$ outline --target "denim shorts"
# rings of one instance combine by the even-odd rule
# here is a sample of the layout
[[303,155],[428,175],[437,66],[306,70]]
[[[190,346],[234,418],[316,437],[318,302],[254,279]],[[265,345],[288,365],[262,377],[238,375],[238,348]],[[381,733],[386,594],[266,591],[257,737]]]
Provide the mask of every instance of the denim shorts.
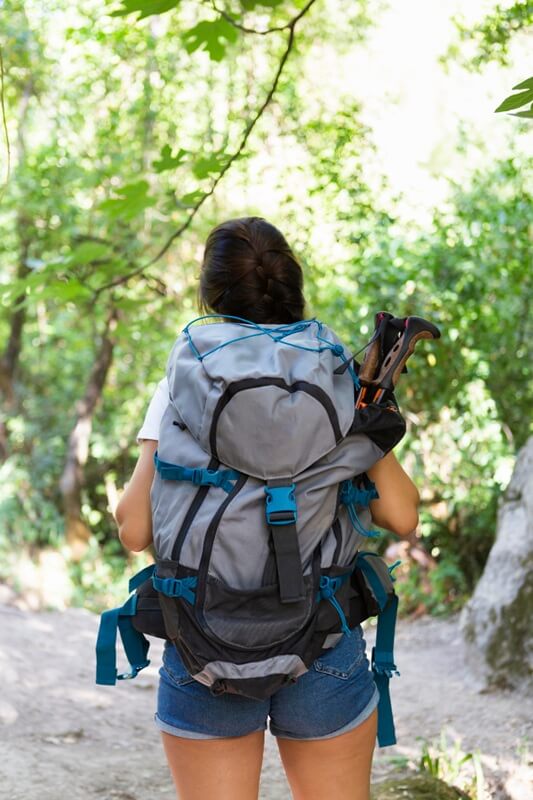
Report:
[[190,676],[174,646],[169,641],[165,645],[159,683],[156,725],[161,731],[184,738],[205,739],[236,737],[267,729],[267,718],[270,732],[277,737],[292,739],[326,739],[353,729],[369,717],[378,704],[379,696],[365,653],[365,642],[361,627],[357,626],[351,632],[351,636],[343,635],[335,646],[324,652],[296,682],[280,689],[267,700],[258,700],[228,693],[214,696],[206,686],[196,681]]

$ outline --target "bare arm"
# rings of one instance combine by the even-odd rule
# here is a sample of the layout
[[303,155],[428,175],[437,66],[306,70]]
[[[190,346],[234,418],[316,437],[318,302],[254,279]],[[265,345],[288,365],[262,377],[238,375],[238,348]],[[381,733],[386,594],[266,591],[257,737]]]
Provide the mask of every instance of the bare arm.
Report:
[[152,522],[150,498],[150,490],[155,470],[153,460],[154,453],[157,448],[158,442],[153,440],[143,440],[140,446],[140,454],[131,478],[126,487],[115,510],[115,518],[119,527],[119,538],[126,549],[133,551],[140,552],[149,546],[152,542]]
[[370,503],[370,509],[373,519],[376,524],[401,536],[408,536],[416,527],[418,523],[418,508],[420,497],[417,488],[403,469],[391,451],[366,472],[376,486],[380,498]]

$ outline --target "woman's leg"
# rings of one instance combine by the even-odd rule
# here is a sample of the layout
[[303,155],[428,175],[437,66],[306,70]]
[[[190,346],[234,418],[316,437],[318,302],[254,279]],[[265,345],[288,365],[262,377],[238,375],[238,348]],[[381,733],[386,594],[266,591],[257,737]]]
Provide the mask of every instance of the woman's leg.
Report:
[[377,729],[377,710],[365,721],[352,730],[338,736],[320,740],[304,740],[277,738],[278,748],[293,795],[293,800],[323,800],[328,797],[337,800],[370,800],[370,774]]
[[166,755],[176,788],[178,800],[257,800],[264,747],[264,731],[257,731],[243,736],[217,739],[190,739],[165,733],[161,734]]

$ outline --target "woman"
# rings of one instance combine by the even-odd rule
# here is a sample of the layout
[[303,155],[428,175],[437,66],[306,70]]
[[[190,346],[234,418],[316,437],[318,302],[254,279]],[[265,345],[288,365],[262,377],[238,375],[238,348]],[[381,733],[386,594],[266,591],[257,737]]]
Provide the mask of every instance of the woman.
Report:
[[[361,629],[358,625],[352,637],[343,637],[328,653],[321,669],[309,669],[295,684],[282,688],[266,702],[229,694],[213,697],[208,688],[189,678],[173,645],[166,647],[161,676],[156,719],[180,800],[257,800],[262,761],[266,720],[270,716],[270,730],[276,737],[281,758],[295,800],[368,800],[372,757],[376,736],[376,708],[379,697],[366,659]],[[233,219],[214,228],[207,240],[200,280],[200,304],[203,310],[222,315],[234,315],[264,324],[285,324],[304,319],[303,278],[301,268],[280,231],[260,217]],[[153,455],[157,447],[159,423],[168,401],[168,387],[164,378],[154,395],[139,435],[140,457],[115,512],[121,541],[128,550],[141,551],[152,543],[150,490],[154,474]],[[418,492],[391,452],[367,472],[380,493],[370,506],[375,524],[406,537],[417,525]]]

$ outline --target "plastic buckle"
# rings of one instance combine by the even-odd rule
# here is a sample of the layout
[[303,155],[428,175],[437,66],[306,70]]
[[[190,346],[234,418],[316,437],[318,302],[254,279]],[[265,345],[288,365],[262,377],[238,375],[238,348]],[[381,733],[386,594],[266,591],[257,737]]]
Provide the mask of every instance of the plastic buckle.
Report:
[[201,468],[193,468],[192,471],[192,475],[191,482],[196,485],[201,485],[203,482],[203,469]]
[[[168,577],[163,579],[156,576],[152,580],[155,589],[169,597],[173,597],[180,596],[181,590],[181,584],[179,579]],[[154,579],[158,580],[156,585],[156,583]]]
[[220,487],[224,480],[224,474],[217,470],[209,469],[204,469],[204,475],[203,480],[204,484],[211,485],[216,487]]
[[267,496],[266,503],[266,517],[268,525],[285,525],[294,524],[297,519],[297,508],[295,496],[295,483],[288,486],[272,487],[266,486],[264,490]]
[[132,670],[128,673],[116,674],[116,680],[129,680],[133,679],[137,676],[140,671],[150,664],[150,660],[146,660],[142,665],[136,665],[132,666]]
[[400,674],[393,659],[393,653],[391,652],[376,651],[375,646],[372,650],[371,665],[372,670],[378,674],[383,674],[390,678],[394,675],[400,676]]

